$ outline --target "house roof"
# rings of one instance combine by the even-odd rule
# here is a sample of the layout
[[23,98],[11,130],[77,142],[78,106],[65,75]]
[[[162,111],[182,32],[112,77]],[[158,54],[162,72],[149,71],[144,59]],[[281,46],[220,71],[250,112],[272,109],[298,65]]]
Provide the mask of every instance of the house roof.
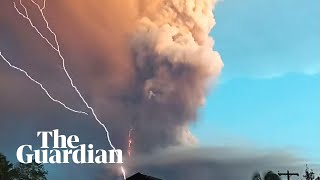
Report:
[[140,173],[137,173],[132,176],[126,179],[127,180],[162,180],[154,177],[153,177],[145,175]]

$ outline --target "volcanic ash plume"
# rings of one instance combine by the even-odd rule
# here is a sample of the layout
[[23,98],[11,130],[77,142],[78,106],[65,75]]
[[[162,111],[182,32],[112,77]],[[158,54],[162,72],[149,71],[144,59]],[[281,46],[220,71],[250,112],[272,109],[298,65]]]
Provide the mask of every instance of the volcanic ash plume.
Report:
[[[136,74],[136,88],[142,88],[144,98],[141,112],[141,116],[137,118],[137,121],[144,121],[139,124],[147,123],[153,125],[151,134],[158,133],[157,138],[158,142],[162,142],[166,140],[171,144],[179,144],[186,141],[190,134],[187,128],[187,123],[194,119],[197,111],[198,107],[204,103],[206,88],[208,81],[218,76],[223,65],[218,53],[213,50],[213,41],[209,34],[215,23],[213,13],[213,8],[215,3],[211,0],[162,0],[150,1],[147,0],[138,2],[139,12],[139,17],[136,30],[132,33],[130,45],[134,61]],[[136,139],[145,139],[146,134],[142,137]],[[147,130],[140,129],[142,133]]]
[[[50,24],[57,34],[68,69],[76,84],[110,131],[111,139],[116,148],[127,149],[127,134],[132,128],[132,155],[152,151],[156,149],[176,145],[187,144],[195,141],[188,129],[189,123],[196,119],[196,113],[198,109],[205,101],[206,90],[209,82],[218,76],[223,65],[218,53],[212,50],[214,43],[209,34],[215,23],[213,13],[215,3],[211,0],[110,0],[103,1],[97,0],[89,1],[47,1],[45,13]],[[21,47],[21,51],[13,48],[5,52],[11,55],[19,67],[25,67],[31,63],[33,68],[31,72],[43,72],[43,67],[52,66],[52,70],[41,73],[42,82],[60,99],[71,105],[82,105],[82,101],[76,102],[77,96],[73,90],[68,84],[69,80],[62,78],[56,80],[57,76],[64,77],[64,73],[61,69],[61,61],[57,55],[17,13],[10,2],[0,1],[0,7],[7,7],[0,10],[0,17],[6,17],[4,21],[0,21],[1,32],[13,32],[7,43],[1,42],[0,46],[6,47],[9,42],[15,44],[10,47]],[[33,4],[26,0],[25,2],[31,16],[37,17],[41,14],[34,10]],[[47,35],[46,26],[44,22],[34,17],[35,24]],[[20,53],[28,52],[28,56],[18,57]],[[95,136],[100,138],[105,143],[104,134]],[[30,43],[37,45],[31,49]],[[77,125],[81,129],[85,129],[81,124]],[[31,82],[22,79],[27,85]],[[35,75],[35,79],[39,79],[40,75]],[[72,95],[76,96],[72,99],[67,99]],[[92,124],[97,124],[91,118]],[[58,92],[57,87],[62,87]],[[33,111],[38,113],[38,108]]]

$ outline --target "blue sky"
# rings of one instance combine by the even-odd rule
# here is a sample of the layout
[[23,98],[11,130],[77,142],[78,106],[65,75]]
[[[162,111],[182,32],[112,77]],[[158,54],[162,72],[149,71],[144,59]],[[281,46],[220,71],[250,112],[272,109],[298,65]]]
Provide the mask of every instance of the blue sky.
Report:
[[200,121],[193,126],[192,130],[203,145],[238,145],[253,146],[263,148],[283,148],[295,152],[300,156],[314,160],[320,160],[320,73],[320,43],[319,39],[320,27],[320,21],[317,20],[320,15],[320,1],[316,0],[299,1],[295,0],[263,0],[224,0],[217,5],[215,12],[217,24],[211,34],[215,41],[215,48],[221,55],[225,65],[218,85],[211,90],[206,105],[200,110]]

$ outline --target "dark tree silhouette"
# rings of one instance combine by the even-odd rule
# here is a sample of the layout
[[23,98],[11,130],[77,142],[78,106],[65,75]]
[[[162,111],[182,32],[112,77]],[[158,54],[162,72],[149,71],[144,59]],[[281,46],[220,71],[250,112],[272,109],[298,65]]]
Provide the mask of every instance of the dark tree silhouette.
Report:
[[46,175],[49,173],[43,168],[45,167],[41,164],[36,163],[33,159],[33,162],[28,164],[18,163],[14,166],[8,161],[4,155],[0,153],[0,180],[47,180]]
[[0,153],[0,180],[13,180],[16,174],[15,175],[15,171],[12,164],[8,161],[4,155]]
[[266,173],[264,177],[264,180],[281,180],[280,176],[271,171],[270,171]]
[[307,180],[315,180],[315,175],[312,169],[310,171],[308,165],[306,165],[305,175],[303,177]]
[[28,164],[18,163],[15,168],[15,171],[16,169],[18,175],[16,179],[19,180],[47,180],[46,176],[48,173],[44,168],[43,164],[40,164],[36,163],[33,159],[33,162]]

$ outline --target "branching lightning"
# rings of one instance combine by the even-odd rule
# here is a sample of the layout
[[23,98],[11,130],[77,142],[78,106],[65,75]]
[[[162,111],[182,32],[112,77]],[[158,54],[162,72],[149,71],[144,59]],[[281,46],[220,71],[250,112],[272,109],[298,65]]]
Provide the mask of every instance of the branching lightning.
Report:
[[[24,13],[20,12],[18,8],[17,7],[15,1],[13,4],[15,9],[19,15],[20,15],[29,22],[31,26],[51,47],[53,49],[57,52],[59,56],[62,61],[62,66],[65,73],[69,80],[71,85],[77,93],[78,95],[86,106],[91,112],[95,119],[104,129],[105,130],[108,141],[111,147],[115,150],[115,148],[112,143],[110,137],[109,132],[105,125],[99,120],[93,108],[89,105],[73,82],[73,81],[66,68],[65,61],[65,60],[61,52],[59,42],[57,36],[54,31],[50,28],[49,24],[43,12],[46,6],[46,0],[43,1],[43,5],[42,7],[37,3],[33,0],[29,0],[35,5],[36,5],[42,17],[46,24],[46,27],[54,37],[54,39],[55,43],[50,42],[47,37],[45,37],[33,23],[31,19],[29,17],[28,11],[27,9],[22,2],[22,0],[19,0],[20,5],[24,8]],[[54,101],[59,103],[69,110],[80,113],[87,114],[87,113],[79,111],[74,110],[68,107],[64,104],[56,99],[52,98],[48,92],[42,85],[42,84],[35,80],[30,76],[29,76],[27,72],[13,65],[3,57],[1,53],[0,52],[1,57],[13,68],[18,70],[24,72],[27,77],[31,80],[39,85],[46,92],[50,99]],[[123,175],[123,178],[126,179],[126,175],[123,166],[121,166],[121,171]]]
[[62,102],[52,97],[46,88],[39,82],[33,78],[24,70],[18,67],[11,64],[2,54],[2,52],[0,52],[0,55],[5,62],[11,67],[12,67],[12,68],[24,73],[29,79],[40,86],[41,88],[51,100],[57,103],[58,103],[68,110],[72,111],[72,112],[84,114],[89,115],[86,112],[75,110],[69,107]]

